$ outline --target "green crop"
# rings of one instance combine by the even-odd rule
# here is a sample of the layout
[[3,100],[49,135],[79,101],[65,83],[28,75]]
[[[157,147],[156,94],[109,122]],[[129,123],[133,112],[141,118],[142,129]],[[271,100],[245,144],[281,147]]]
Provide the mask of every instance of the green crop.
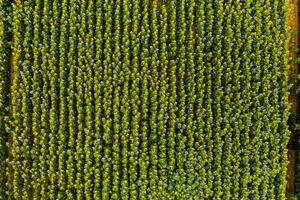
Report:
[[285,199],[287,156],[287,146],[290,135],[287,124],[289,113],[287,69],[288,65],[288,45],[289,37],[287,0],[72,0],[1,0],[0,5],[0,92],[0,199],[176,199],[237,199]]
[[10,70],[8,66],[13,62],[12,58],[10,57],[11,49],[11,39],[12,39],[10,35],[11,31],[11,19],[10,21],[11,13],[11,6],[9,1],[0,1],[0,175],[0,197],[5,196],[5,192],[7,191],[7,187],[6,183],[7,181],[7,177],[6,170],[8,166],[6,164],[9,150],[7,142],[9,139],[8,131],[6,129],[6,125],[9,120],[9,96]]

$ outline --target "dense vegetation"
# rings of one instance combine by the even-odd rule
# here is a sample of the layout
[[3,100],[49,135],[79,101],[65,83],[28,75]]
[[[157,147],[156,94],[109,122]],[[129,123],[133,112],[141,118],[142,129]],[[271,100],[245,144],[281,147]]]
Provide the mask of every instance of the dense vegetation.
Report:
[[9,64],[10,60],[9,55],[11,50],[11,46],[10,42],[11,40],[10,33],[11,25],[10,21],[11,7],[9,1],[0,1],[0,197],[4,197],[6,189],[6,182],[7,180],[5,176],[7,167],[6,162],[6,158],[8,157],[7,148],[8,133],[5,130],[5,122],[8,115],[9,109],[8,110],[9,104]]
[[[2,199],[220,199],[284,199],[286,182],[287,146],[289,135],[287,124],[288,112],[287,54],[288,33],[286,0],[25,0],[1,0],[0,90],[0,132],[0,194]],[[14,61],[10,69],[9,53]]]

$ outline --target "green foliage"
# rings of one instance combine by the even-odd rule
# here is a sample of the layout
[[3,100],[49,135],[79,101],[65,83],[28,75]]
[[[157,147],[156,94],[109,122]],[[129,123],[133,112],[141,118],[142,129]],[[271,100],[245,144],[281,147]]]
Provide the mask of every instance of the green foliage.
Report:
[[1,173],[0,182],[0,198],[3,199],[6,197],[6,192],[8,189],[6,184],[7,180],[6,172],[8,171],[6,165],[7,167],[8,146],[7,142],[8,138],[8,134],[6,130],[6,126],[9,113],[9,72],[10,70],[8,66],[11,59],[10,57],[11,47],[11,23],[10,19],[11,15],[11,6],[9,2],[5,0],[0,2],[0,175]]
[[[286,0],[245,0],[241,1],[227,0],[92,0],[30,0],[26,1],[16,0],[15,2],[1,1],[0,64],[0,195],[1,199],[223,199],[284,199],[285,193],[287,156],[286,149],[289,138],[287,122],[289,113],[287,73],[288,37]],[[10,86],[8,57],[11,47],[13,51],[15,73]],[[10,32],[13,36],[13,42],[8,40]],[[8,14],[13,16],[9,22]]]

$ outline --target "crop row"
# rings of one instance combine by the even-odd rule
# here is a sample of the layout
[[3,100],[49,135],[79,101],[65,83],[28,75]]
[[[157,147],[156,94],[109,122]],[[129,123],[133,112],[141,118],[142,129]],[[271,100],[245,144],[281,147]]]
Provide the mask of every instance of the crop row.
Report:
[[[9,46],[1,45],[0,58],[1,81],[0,120],[1,136],[0,173],[7,176],[0,176],[0,193],[4,199],[244,199],[284,199],[285,194],[287,155],[286,148],[289,137],[287,122],[288,115],[287,54],[288,30],[286,0],[280,0],[139,0],[17,0],[10,4],[1,3],[1,44],[8,44],[4,26],[3,10],[7,9],[11,15],[11,33],[14,38],[12,46],[15,63],[15,74],[11,83],[11,105],[7,111],[9,100],[7,95],[8,73],[7,55]],[[6,123],[7,133],[4,133],[4,116],[8,115],[8,110],[11,116]],[[8,133],[11,139],[6,142]]]

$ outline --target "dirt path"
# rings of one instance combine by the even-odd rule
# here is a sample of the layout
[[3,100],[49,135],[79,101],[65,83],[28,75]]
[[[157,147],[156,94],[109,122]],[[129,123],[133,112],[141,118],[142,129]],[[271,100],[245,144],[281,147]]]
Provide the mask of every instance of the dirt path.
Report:
[[[299,40],[298,34],[299,30],[298,9],[298,0],[290,0],[290,11],[289,24],[291,28],[290,35],[290,45],[289,43],[290,52],[289,56],[293,59],[290,65],[289,73],[289,77],[292,78],[297,74],[298,69],[298,65],[296,62],[297,58],[297,54],[296,49],[298,48]],[[295,192],[295,177],[296,155],[295,142],[294,137],[295,139],[295,135],[293,132],[291,136],[291,141],[289,147],[288,158],[289,162],[287,170],[287,184],[286,188],[287,194],[288,199],[291,199],[290,194],[294,192]],[[294,118],[297,116],[297,108],[298,108],[296,95],[292,94],[290,95],[291,109],[291,117]]]

